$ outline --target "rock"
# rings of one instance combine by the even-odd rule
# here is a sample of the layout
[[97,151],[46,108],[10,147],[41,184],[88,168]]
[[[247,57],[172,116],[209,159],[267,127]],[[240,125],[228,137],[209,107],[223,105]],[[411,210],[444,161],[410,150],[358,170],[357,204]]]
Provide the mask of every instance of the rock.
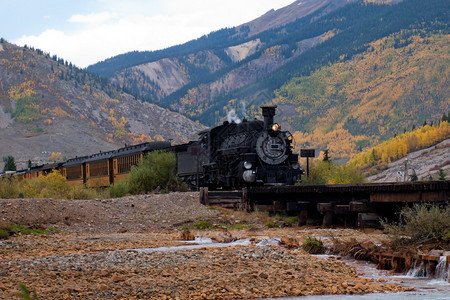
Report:
[[440,250],[435,249],[431,250],[430,250],[428,254],[430,256],[442,256],[444,254],[444,250]]
[[266,279],[269,277],[267,273],[261,272],[258,276],[261,278]]
[[297,248],[299,247],[299,243],[298,240],[292,237],[288,237],[284,236],[282,237],[281,238],[281,245],[282,245],[289,249]]
[[226,233],[222,235],[218,235],[214,237],[210,238],[214,241],[220,243],[230,243],[234,241],[235,240],[231,235],[231,234],[227,232],[228,233]]
[[195,238],[194,234],[187,229],[186,229],[182,231],[180,239],[186,241],[195,240]]
[[116,275],[115,275],[111,277],[110,281],[116,283],[121,282],[126,280],[126,279],[120,276]]

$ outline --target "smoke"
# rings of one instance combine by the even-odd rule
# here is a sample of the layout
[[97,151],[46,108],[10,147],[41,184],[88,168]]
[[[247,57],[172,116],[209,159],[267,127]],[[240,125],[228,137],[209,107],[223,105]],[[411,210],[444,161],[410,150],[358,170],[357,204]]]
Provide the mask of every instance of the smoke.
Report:
[[228,122],[231,123],[233,122],[237,124],[241,123],[241,121],[237,115],[234,109],[232,109],[228,112],[227,116]]
[[244,101],[240,101],[241,104],[242,114],[243,119],[246,119],[247,118],[246,109],[246,102]]

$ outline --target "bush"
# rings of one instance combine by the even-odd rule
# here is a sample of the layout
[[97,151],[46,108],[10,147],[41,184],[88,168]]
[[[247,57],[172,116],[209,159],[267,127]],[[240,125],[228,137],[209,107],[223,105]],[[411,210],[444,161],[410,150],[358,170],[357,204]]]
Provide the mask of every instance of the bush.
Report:
[[125,179],[111,185],[109,189],[109,196],[112,198],[117,198],[125,196],[128,194],[129,194],[129,183],[127,179]]
[[7,178],[1,178],[0,181],[0,198],[15,198],[18,196],[19,192],[18,183],[17,178],[13,177]]
[[305,251],[311,254],[319,254],[324,253],[324,248],[323,243],[319,240],[313,238],[307,237],[306,238],[304,242],[303,241],[302,247]]
[[0,228],[0,240],[4,239],[8,239],[9,237],[9,232],[4,229]]
[[19,185],[20,190],[24,197],[29,198],[54,198],[67,199],[71,188],[66,181],[63,175],[57,170],[53,170],[53,171],[45,176],[33,178],[29,180],[22,181]]
[[342,184],[359,183],[363,183],[367,181],[359,168],[348,164],[345,164],[338,166],[332,161],[323,161],[315,160],[310,168],[310,172],[309,177],[303,176],[302,179],[304,184]]
[[392,236],[394,244],[411,244],[427,242],[440,241],[445,240],[450,233],[450,210],[448,204],[443,206],[428,204],[416,204],[411,207],[407,206],[401,209],[399,213],[399,218],[398,222],[389,224],[386,220],[382,221],[385,231]]
[[61,199],[70,199],[85,200],[99,198],[105,198],[96,190],[91,188],[87,188],[83,186],[72,186],[70,190],[68,195]]
[[130,193],[134,194],[147,193],[152,191],[159,187],[164,190],[168,191],[179,190],[185,190],[186,186],[175,175],[176,158],[174,153],[162,151],[154,151],[147,154],[144,159],[140,161],[138,167],[132,168],[130,174],[128,181],[128,188]]

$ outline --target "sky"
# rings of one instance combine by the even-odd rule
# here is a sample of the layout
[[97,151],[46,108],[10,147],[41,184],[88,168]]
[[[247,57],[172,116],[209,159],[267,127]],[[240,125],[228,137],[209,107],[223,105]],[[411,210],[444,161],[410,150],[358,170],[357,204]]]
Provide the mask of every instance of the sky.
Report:
[[136,50],[141,51],[162,49],[189,41],[219,29],[236,26],[252,20],[272,9],[279,9],[295,1],[293,0],[0,0],[0,36],[12,43],[22,46],[26,44],[62,58],[82,68],[122,53]]

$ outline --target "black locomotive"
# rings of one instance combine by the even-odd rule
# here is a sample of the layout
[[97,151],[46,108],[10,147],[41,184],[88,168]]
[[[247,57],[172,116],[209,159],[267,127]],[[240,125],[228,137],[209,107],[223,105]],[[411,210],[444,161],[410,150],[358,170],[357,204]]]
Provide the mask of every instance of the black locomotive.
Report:
[[279,185],[284,184],[291,185],[300,181],[302,172],[298,160],[298,154],[292,153],[292,136],[288,131],[282,131],[279,123],[274,123],[274,118],[276,106],[261,107],[264,120],[244,121],[238,124],[234,122],[225,122],[220,126],[201,132],[199,140],[191,143],[179,146],[176,150],[178,163],[178,176],[182,177],[193,186],[206,186],[212,189],[217,188],[229,189],[255,185]]

